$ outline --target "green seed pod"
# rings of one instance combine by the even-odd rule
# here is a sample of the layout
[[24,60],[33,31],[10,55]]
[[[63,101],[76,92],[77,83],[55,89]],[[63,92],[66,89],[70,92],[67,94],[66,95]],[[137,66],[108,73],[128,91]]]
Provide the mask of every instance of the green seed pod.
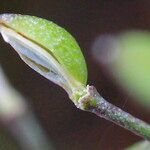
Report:
[[11,14],[2,14],[0,17],[0,31],[5,41],[9,43],[16,51],[19,54],[23,61],[36,71],[48,79],[61,86],[67,91],[70,96],[74,93],[82,88],[86,85],[87,77],[87,70],[85,61],[79,46],[74,38],[64,29],[52,22],[47,20],[32,16],[25,15]]

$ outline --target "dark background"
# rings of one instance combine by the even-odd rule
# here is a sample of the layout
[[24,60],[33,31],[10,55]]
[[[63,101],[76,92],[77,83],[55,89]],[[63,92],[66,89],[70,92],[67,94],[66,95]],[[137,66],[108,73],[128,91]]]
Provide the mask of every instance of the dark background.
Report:
[[[65,28],[71,33],[72,33],[79,43],[86,59],[88,67],[88,83],[96,86],[101,95],[109,101],[136,116],[148,122],[150,122],[148,109],[147,111],[140,105],[135,103],[131,97],[120,88],[117,86],[116,81],[111,79],[111,75],[109,75],[104,66],[97,64],[92,54],[92,45],[94,41],[99,35],[107,33],[108,34],[117,33],[121,31],[132,29],[150,29],[150,1],[146,0],[99,0],[48,0],[0,0],[0,13],[18,13],[38,16],[55,22]],[[28,98],[29,106],[35,113],[57,149],[58,150],[120,150],[137,141],[142,139],[124,129],[94,115],[77,109],[69,99],[64,90],[41,76],[28,67],[18,56],[9,45],[3,42],[2,38],[0,36],[0,63],[12,84],[22,95]]]

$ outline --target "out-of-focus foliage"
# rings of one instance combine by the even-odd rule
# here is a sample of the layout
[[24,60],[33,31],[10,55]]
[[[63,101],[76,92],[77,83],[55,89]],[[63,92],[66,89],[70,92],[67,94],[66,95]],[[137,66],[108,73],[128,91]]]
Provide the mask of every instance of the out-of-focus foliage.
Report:
[[5,129],[1,129],[0,132],[0,150],[20,150],[19,146],[15,143],[15,141],[3,130]]
[[143,142],[139,142],[133,145],[126,149],[124,150],[149,150],[150,148],[150,143],[147,141],[141,141]]
[[146,106],[150,106],[150,33],[145,31],[133,31],[129,32],[123,33],[116,36],[104,35],[99,37],[95,42],[93,46],[94,54],[98,61],[106,65],[112,73],[116,79],[121,85],[127,89],[128,93],[129,93],[137,98],[137,100]]
[[[21,149],[28,150],[28,149],[33,150],[50,150],[54,149],[47,137],[45,133],[40,126],[34,115],[33,115],[31,111],[28,107],[24,98],[12,87],[11,86],[7,80],[1,68],[0,69],[0,121],[4,127],[8,130],[18,143],[20,145]],[[17,149],[13,146],[11,146],[11,142],[9,145],[9,139],[5,141],[5,135],[2,134],[4,133],[0,131],[0,150],[13,150]]]
[[119,36],[117,49],[116,50],[118,54],[112,66],[112,70],[115,75],[120,82],[121,82],[123,86],[125,86],[130,93],[138,98],[138,100],[147,106],[150,106],[150,57],[150,33],[146,32],[128,32]]

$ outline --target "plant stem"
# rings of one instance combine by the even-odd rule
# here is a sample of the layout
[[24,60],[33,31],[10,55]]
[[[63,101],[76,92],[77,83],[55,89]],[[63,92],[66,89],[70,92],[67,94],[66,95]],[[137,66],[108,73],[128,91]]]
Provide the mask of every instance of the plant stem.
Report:
[[150,125],[139,119],[133,116],[117,107],[113,105],[108,102],[103,98],[100,95],[97,91],[93,86],[87,86],[88,99],[82,98],[80,100],[80,106],[82,105],[83,107],[79,107],[83,110],[91,112],[95,114],[100,117],[104,118],[112,122],[113,122],[118,125],[125,128],[126,129],[131,131],[137,135],[138,135],[148,140],[150,140]]

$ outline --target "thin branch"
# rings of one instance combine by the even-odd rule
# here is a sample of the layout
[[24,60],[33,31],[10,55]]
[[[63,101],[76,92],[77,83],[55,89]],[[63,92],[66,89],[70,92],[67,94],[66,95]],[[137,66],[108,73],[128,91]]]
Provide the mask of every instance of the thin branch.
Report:
[[100,117],[104,118],[126,129],[131,131],[137,135],[138,135],[148,140],[150,140],[150,125],[139,119],[133,116],[117,107],[113,105],[108,102],[103,98],[100,95],[97,91],[93,86],[87,86],[87,95],[86,95],[79,100],[79,104],[78,107],[83,110],[91,112],[95,114]]

